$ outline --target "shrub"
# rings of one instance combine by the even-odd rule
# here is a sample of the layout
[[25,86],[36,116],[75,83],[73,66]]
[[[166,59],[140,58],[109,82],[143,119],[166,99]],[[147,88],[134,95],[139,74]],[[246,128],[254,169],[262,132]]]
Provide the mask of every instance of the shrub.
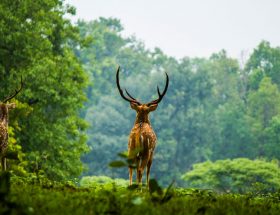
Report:
[[243,193],[252,191],[264,193],[269,192],[273,192],[280,189],[280,169],[277,161],[273,161],[269,162],[262,160],[257,159],[255,160],[250,160],[245,158],[231,159],[223,160],[219,160],[215,162],[208,161],[202,163],[194,164],[192,170],[184,174],[182,177],[187,183],[188,186],[192,186],[198,188],[206,188],[213,189],[219,192],[226,192]]
[[121,187],[127,187],[128,185],[129,184],[127,180],[119,178],[113,179],[109,177],[105,176],[84,176],[80,181],[80,183],[81,187],[94,188],[99,187],[108,188],[112,188],[113,184],[114,185]]

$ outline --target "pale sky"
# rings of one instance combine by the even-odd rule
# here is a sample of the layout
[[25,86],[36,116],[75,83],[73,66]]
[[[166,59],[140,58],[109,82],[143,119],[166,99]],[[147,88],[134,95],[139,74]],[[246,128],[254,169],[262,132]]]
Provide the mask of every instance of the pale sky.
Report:
[[185,56],[194,57],[208,57],[213,53],[225,49],[231,57],[240,58],[242,50],[249,54],[262,40],[266,40],[270,42],[272,46],[280,46],[280,0],[65,0],[65,2],[75,6],[77,10],[76,17],[72,20],[83,19],[88,21],[103,17],[112,17],[120,19],[124,29],[123,36],[135,35],[140,40],[144,42],[147,48],[159,47],[167,55],[175,57],[179,59]]

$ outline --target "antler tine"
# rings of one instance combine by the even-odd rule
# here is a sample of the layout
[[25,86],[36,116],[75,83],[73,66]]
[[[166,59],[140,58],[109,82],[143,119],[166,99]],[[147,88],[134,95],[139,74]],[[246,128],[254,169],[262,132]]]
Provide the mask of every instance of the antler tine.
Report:
[[158,85],[157,87],[157,91],[159,98],[148,103],[148,106],[154,104],[158,104],[162,99],[166,93],[168,88],[169,82],[169,77],[167,73],[165,71],[166,77],[166,84],[162,94],[161,94]]
[[136,101],[138,101],[132,96],[131,95],[126,89],[125,89],[126,94],[132,99]]
[[157,91],[159,98],[161,95],[158,85],[157,87]]
[[117,87],[122,98],[127,101],[130,102],[137,103],[135,104],[141,105],[141,103],[134,98],[128,93],[126,89],[125,90],[127,94],[130,98],[125,97],[123,93],[123,91],[120,86],[119,81],[119,75],[120,67],[119,65],[117,70],[116,77],[116,81]]
[[19,90],[15,89],[15,93],[7,97],[3,100],[3,103],[5,103],[12,99],[13,98],[22,90],[23,86],[22,75],[21,77],[21,85],[19,89],[17,89]]

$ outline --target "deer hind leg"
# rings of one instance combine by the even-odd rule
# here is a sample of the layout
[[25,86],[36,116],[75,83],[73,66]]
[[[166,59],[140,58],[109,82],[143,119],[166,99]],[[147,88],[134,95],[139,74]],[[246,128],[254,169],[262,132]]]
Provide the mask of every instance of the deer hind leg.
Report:
[[152,151],[149,158],[149,159],[147,163],[146,175],[146,179],[147,187],[149,188],[150,173],[150,169],[152,164],[153,155]]
[[137,181],[138,185],[141,185],[142,181],[141,169],[139,169],[141,168],[137,169]]
[[133,173],[133,168],[129,168],[129,181],[130,179],[129,185],[131,186],[132,185]]
[[147,147],[144,147],[144,151],[143,152],[140,166],[138,172],[139,170],[139,183],[142,184],[142,178],[144,171],[147,166],[149,159],[149,150],[148,152]]
[[[131,164],[135,164],[135,163],[137,160],[135,156],[133,151],[135,147],[135,138],[131,137],[129,138],[128,147],[128,158],[131,162]],[[133,168],[131,167],[129,167],[129,174],[130,186],[132,185],[133,179]]]
[[142,179],[141,174],[141,168],[140,164],[141,160],[138,156],[136,159],[137,160],[136,164],[137,163],[136,167],[137,165],[136,170],[137,184],[139,185],[141,181],[141,177]]
[[147,165],[148,159],[146,158],[142,158],[141,163],[138,170],[138,176],[139,174],[138,178],[139,180],[138,182],[141,186],[142,184],[142,178],[144,171],[144,170]]
[[141,165],[137,170],[137,174],[138,176],[137,177],[138,185],[142,185],[142,180],[143,170]]

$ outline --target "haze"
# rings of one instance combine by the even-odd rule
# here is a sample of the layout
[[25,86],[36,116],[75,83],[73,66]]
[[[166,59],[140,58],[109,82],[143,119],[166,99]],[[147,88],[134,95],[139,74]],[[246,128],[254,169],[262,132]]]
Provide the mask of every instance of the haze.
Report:
[[159,47],[167,54],[175,57],[179,59],[185,56],[194,57],[209,57],[212,53],[225,49],[231,57],[240,58],[242,52],[248,55],[262,40],[266,40],[270,42],[272,46],[279,46],[280,42],[280,30],[279,26],[280,14],[280,1],[276,0],[232,0],[228,1],[222,0],[149,0],[68,0],[65,2],[76,7],[77,11],[77,15],[71,18],[75,21],[78,19],[91,20],[101,17],[112,17],[120,19],[124,27],[123,35],[127,36],[134,35],[139,39],[145,43],[146,47],[150,48]]

